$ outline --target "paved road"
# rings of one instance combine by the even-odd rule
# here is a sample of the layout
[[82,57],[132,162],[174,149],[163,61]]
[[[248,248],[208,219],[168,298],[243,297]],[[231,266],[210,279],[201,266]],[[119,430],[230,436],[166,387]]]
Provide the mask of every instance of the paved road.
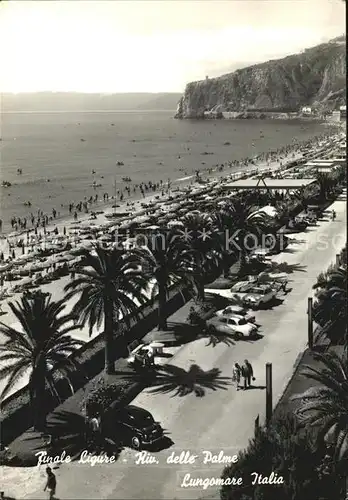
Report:
[[[57,497],[61,499],[85,498],[130,499],[152,498],[157,499],[192,499],[217,497],[217,488],[186,488],[181,486],[185,474],[189,473],[193,477],[211,478],[220,476],[224,463],[203,463],[203,449],[215,453],[223,450],[224,454],[231,456],[246,446],[254,428],[254,421],[257,414],[263,421],[265,410],[265,391],[259,387],[243,393],[230,386],[225,390],[207,390],[206,396],[199,398],[192,394],[180,398],[166,394],[155,395],[144,392],[137,397],[134,404],[147,408],[166,430],[174,443],[171,448],[153,454],[158,464],[136,465],[137,453],[131,450],[124,451],[116,464],[91,467],[83,464],[62,465],[57,472],[58,485]],[[318,274],[329,266],[346,241],[346,201],[342,198],[333,204],[337,214],[336,221],[327,220],[320,222],[318,226],[298,235],[293,235],[294,240],[287,250],[272,260],[292,264],[298,264],[303,267],[289,275],[294,290],[286,296],[284,303],[270,310],[256,312],[257,320],[262,326],[263,339],[255,341],[238,341],[235,346],[218,345],[214,348],[206,346],[206,341],[200,340],[184,346],[177,354],[172,363],[187,369],[194,363],[206,370],[217,366],[225,376],[230,376],[234,361],[242,362],[246,357],[253,364],[257,386],[265,386],[265,362],[273,362],[273,374],[274,403],[279,399],[292,373],[294,364],[300,352],[304,349],[307,338],[307,318],[306,313],[307,297],[312,294],[311,288]],[[178,454],[185,450],[197,457],[194,465],[171,465],[166,462],[173,451]],[[44,498],[44,494],[40,488],[24,498]]]

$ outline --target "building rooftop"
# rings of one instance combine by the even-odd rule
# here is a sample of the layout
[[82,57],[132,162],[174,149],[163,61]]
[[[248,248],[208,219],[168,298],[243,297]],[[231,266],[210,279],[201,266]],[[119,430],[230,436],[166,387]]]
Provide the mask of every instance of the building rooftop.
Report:
[[261,179],[241,179],[224,185],[224,189],[228,190],[231,189],[263,189],[267,188],[272,189],[298,189],[302,187],[307,187],[315,183],[317,179],[311,178],[303,179],[285,178],[281,179],[267,178]]

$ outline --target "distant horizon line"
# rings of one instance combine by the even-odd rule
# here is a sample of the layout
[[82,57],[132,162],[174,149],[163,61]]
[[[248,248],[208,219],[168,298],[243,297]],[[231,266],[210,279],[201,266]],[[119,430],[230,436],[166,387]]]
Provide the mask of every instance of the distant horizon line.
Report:
[[169,112],[171,113],[177,111],[174,109],[135,109],[125,110],[121,109],[115,110],[85,110],[77,109],[75,110],[29,110],[1,111],[2,114],[40,114],[73,113],[132,113],[155,112]]
[[105,92],[99,91],[101,92],[95,91],[91,92],[81,91],[58,91],[42,90],[37,91],[17,91],[19,92],[11,91],[0,91],[0,95],[4,95],[8,94],[12,95],[33,94],[73,94],[96,95],[101,95],[110,96],[120,94],[147,94],[151,95],[164,94],[181,94],[185,91],[174,91],[168,92],[170,91],[149,92],[143,91],[121,92]]

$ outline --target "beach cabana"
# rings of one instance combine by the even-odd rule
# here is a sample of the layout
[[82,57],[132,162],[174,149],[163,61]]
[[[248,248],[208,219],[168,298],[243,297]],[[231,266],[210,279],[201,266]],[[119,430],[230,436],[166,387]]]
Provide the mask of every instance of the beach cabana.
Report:
[[227,184],[223,186],[226,191],[241,190],[268,190],[291,191],[300,190],[298,189],[310,190],[317,185],[317,180],[314,178],[305,178],[301,179],[287,178],[278,179],[270,178],[260,178],[258,179],[244,179],[238,180],[232,183]]

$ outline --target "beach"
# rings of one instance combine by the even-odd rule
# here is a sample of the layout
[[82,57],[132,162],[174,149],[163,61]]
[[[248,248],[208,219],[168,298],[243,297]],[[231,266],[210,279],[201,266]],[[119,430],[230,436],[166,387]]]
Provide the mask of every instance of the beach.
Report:
[[[36,236],[33,229],[19,233],[14,232],[1,240],[1,250],[8,261],[18,269],[31,264],[42,266],[47,262],[51,262],[38,273],[31,273],[18,281],[4,281],[2,291],[6,290],[6,294],[1,303],[3,314],[0,321],[12,326],[16,326],[16,322],[8,304],[19,298],[22,291],[21,285],[47,273],[52,273],[56,267],[64,266],[64,259],[55,265],[54,256],[69,256],[68,265],[77,264],[80,258],[61,249],[59,245],[64,246],[69,241],[73,248],[91,248],[93,241],[84,236],[93,226],[97,229],[93,239],[102,241],[105,236],[125,225],[131,220],[140,220],[149,209],[156,212],[158,221],[163,213],[170,212],[170,206],[180,199],[189,200],[192,193],[203,192],[218,188],[223,183],[242,176],[265,172],[269,175],[272,171],[285,169],[287,163],[301,158],[303,153],[296,145],[292,145],[287,156],[283,154],[276,156],[273,161],[262,162],[245,165],[243,169],[239,171],[228,167],[214,172],[209,177],[202,175],[200,180],[207,183],[199,182],[196,177],[184,180],[176,186],[170,188],[162,195],[155,192],[142,197],[138,200],[119,202],[117,209],[103,207],[102,213],[91,219],[91,213],[80,214],[78,221],[74,221],[72,217],[67,217],[46,226],[38,228]],[[51,293],[54,300],[60,300],[64,295],[63,288],[71,279],[69,274],[61,278],[56,278],[46,284],[39,285],[43,291]],[[48,258],[43,262],[32,254],[38,249],[45,250],[51,245],[54,247],[53,256]],[[89,338],[87,326],[73,333],[77,338],[87,341]],[[24,254],[16,246],[16,242],[22,239],[25,244]],[[21,383],[13,389],[13,392],[26,384],[27,378],[23,377]],[[122,217],[108,218],[109,215],[116,213],[130,214]],[[66,312],[70,311],[76,299],[67,303]],[[15,260],[11,261],[11,256],[14,249],[16,254]],[[0,381],[0,390],[4,385],[4,381]],[[93,336],[101,332],[94,330]],[[327,139],[328,145],[331,139]]]
[[[108,207],[113,204],[112,196],[121,197],[116,193],[123,190],[125,200],[142,196],[139,189],[134,194],[133,187],[142,183],[167,183],[169,178],[173,189],[185,182],[191,183],[197,170],[203,172],[217,165],[253,157],[304,141],[325,131],[323,125],[317,122],[274,122],[265,120],[182,122],[173,119],[169,112],[135,113],[4,113],[2,117],[2,141],[0,145],[2,157],[1,181],[12,183],[10,187],[0,186],[2,230],[3,234],[12,231],[10,220],[14,217],[26,218],[30,226],[30,213],[36,215],[39,210],[51,217],[54,208],[57,219],[69,215],[69,204],[83,202],[98,195],[98,203],[93,203],[92,210],[103,209],[103,195],[107,192],[109,196]],[[232,166],[229,171],[239,171],[238,166]],[[124,190],[128,185],[131,191],[131,196]],[[123,182],[126,177],[131,178],[131,182]],[[157,189],[155,194],[161,194],[162,189]]]

